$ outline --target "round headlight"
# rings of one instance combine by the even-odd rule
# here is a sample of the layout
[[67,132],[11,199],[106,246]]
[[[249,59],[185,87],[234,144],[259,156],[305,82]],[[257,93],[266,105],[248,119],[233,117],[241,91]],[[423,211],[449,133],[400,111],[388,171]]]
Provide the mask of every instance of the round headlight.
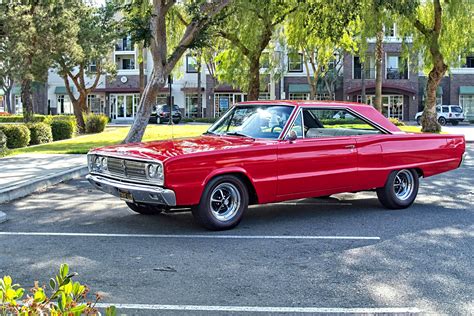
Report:
[[107,170],[107,158],[105,157],[103,157],[101,161],[101,167],[103,170]]
[[94,165],[96,170],[100,170],[102,162],[101,159],[102,161],[101,157],[97,156],[95,159]]
[[157,166],[157,178],[162,178],[163,176],[163,167],[161,164]]
[[153,164],[149,164],[148,167],[148,174],[150,178],[154,178],[157,174],[158,169],[158,165]]

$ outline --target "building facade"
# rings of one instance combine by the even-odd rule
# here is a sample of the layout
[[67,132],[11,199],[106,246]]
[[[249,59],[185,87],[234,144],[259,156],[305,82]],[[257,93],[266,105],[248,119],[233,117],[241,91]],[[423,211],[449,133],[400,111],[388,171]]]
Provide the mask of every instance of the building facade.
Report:
[[[205,65],[198,67],[196,60],[191,54],[184,55],[171,85],[171,89],[167,85],[159,91],[156,104],[166,104],[171,93],[172,102],[180,107],[183,116],[191,118],[211,118],[218,117],[235,103],[247,100],[246,93],[235,87],[217,82],[210,74]],[[111,56],[116,65],[117,73],[115,77],[101,76],[98,86],[88,97],[87,102],[91,112],[108,115],[114,123],[130,123],[134,118],[140,98],[139,69],[138,61],[139,51],[128,36],[117,41]],[[385,116],[407,121],[414,119],[415,114],[424,108],[426,77],[414,70],[417,60],[405,60],[402,56],[401,40],[397,38],[393,28],[387,31],[384,43],[384,55],[382,63],[382,98],[383,112]],[[327,84],[319,84],[314,98],[318,100],[336,100],[362,102],[362,90],[365,85],[366,102],[372,105],[375,93],[375,72],[374,43],[370,43],[365,57],[346,54],[340,58],[340,65],[330,65],[334,78],[331,89]],[[280,51],[281,67],[281,79],[273,80],[262,68],[262,77],[267,79],[261,88],[260,99],[277,99],[306,100],[310,98],[310,87],[307,77],[313,75],[311,69],[307,70],[304,64],[302,55],[296,52],[286,52]],[[449,74],[443,79],[437,92],[437,103],[442,104],[457,104],[462,106],[467,117],[474,120],[474,56],[468,56],[461,63],[463,67],[450,69]],[[65,114],[73,114],[73,108],[65,87],[64,81],[52,68],[49,73],[47,86],[34,90],[43,95],[45,106],[35,109],[38,113]],[[143,53],[145,81],[152,72],[152,59],[149,50]],[[12,92],[12,102],[21,113],[21,100],[19,87],[15,87]],[[92,83],[93,78],[88,78],[88,85]],[[96,65],[90,65],[92,72]]]

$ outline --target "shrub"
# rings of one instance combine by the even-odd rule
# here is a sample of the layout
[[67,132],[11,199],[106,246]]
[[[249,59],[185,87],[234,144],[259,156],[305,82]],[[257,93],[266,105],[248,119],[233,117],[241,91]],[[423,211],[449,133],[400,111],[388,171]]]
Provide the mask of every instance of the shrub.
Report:
[[[75,120],[75,116],[73,115],[47,115],[35,114],[33,118],[33,122],[44,122],[50,125],[53,120]],[[23,115],[20,115],[17,114],[13,115],[0,115],[0,123],[20,123],[24,122],[24,118]]]
[[28,129],[29,127],[30,133],[30,145],[33,145],[47,143],[51,142],[53,139],[51,126],[45,123],[31,123],[27,124]]
[[76,122],[74,121],[68,120],[64,120],[58,119],[60,120],[54,120],[51,122],[51,126],[53,139],[54,141],[72,138],[76,130]]
[[[24,298],[26,291],[19,284],[15,284],[10,276],[5,276],[0,279],[0,313],[2,315],[97,315],[96,303],[101,299],[100,295],[96,293],[95,298],[90,297],[90,291],[88,287],[72,280],[78,273],[69,273],[69,268],[67,264],[62,264],[57,275],[49,280],[49,287],[43,286],[39,286],[37,280],[31,290],[31,294]],[[105,316],[111,316],[116,315],[116,307],[110,306],[105,309]]]
[[14,148],[18,148],[25,147],[29,144],[30,140],[30,131],[26,125],[22,124],[9,124],[7,125],[0,125],[0,128],[3,132],[7,138],[7,147],[11,149]]
[[87,134],[94,133],[98,133],[103,132],[108,122],[108,117],[102,114],[98,114],[90,113],[91,114],[84,115],[85,127],[85,131]]
[[10,116],[10,113],[6,112],[0,112],[0,116]]
[[213,123],[219,118],[183,118],[182,121],[185,122],[192,122],[209,123]]
[[4,133],[0,130],[0,157],[3,157],[6,153],[7,149],[6,148],[7,143],[7,139]]
[[389,118],[390,122],[397,126],[405,126],[406,124],[398,119],[396,118]]

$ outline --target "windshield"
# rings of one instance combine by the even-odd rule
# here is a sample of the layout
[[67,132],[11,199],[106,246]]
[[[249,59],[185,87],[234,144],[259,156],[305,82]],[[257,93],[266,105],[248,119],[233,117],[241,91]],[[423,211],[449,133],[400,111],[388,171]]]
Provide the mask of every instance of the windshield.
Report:
[[462,109],[463,108],[459,107],[455,106],[457,107],[451,107],[452,112],[457,113],[462,113]]
[[225,114],[225,116],[209,128],[208,133],[222,135],[232,135],[245,137],[274,139],[278,138],[290,116],[293,109],[293,106],[269,105],[240,105],[233,108]]

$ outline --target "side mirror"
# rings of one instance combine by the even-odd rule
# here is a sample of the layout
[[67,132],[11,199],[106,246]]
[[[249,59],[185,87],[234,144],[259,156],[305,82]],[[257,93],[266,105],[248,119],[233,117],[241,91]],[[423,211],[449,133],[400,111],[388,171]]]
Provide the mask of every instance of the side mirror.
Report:
[[296,140],[297,138],[297,134],[296,132],[292,130],[293,131],[290,131],[287,137],[287,140],[291,141],[290,142],[290,143]]

